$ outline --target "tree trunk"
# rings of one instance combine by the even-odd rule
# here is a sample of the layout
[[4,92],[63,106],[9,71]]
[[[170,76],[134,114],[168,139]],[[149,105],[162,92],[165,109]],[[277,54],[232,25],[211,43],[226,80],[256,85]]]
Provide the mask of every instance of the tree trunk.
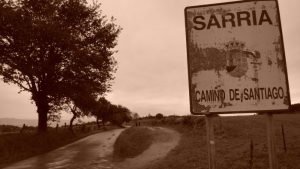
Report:
[[48,132],[47,131],[47,112],[38,112],[38,133]]
[[97,117],[96,120],[98,128],[99,130],[100,128],[99,117]]
[[75,135],[72,127],[73,122],[76,118],[77,117],[76,113],[72,112],[73,113],[73,117],[71,119],[69,129],[71,131],[72,135],[76,136]]
[[34,94],[36,96],[32,98],[35,102],[37,107],[38,119],[38,133],[47,132],[47,115],[49,110],[49,106],[46,94],[42,92],[38,92]]
[[103,117],[102,119],[103,129],[106,130],[105,121]]

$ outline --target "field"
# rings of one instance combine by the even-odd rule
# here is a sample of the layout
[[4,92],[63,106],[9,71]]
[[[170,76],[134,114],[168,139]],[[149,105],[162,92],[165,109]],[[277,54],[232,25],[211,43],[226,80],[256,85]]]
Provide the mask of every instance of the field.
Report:
[[[221,169],[250,169],[250,149],[251,139],[253,142],[253,150],[252,169],[262,169],[269,168],[268,153],[266,130],[266,117],[263,115],[258,115],[254,116],[224,117],[215,117],[214,120],[215,131],[217,164],[216,168]],[[149,121],[145,122],[141,121],[142,125],[161,126],[174,129],[181,133],[181,139],[179,145],[174,149],[163,159],[159,162],[146,167],[149,169],[170,169],[176,168],[180,169],[189,168],[208,168],[207,159],[206,132],[204,119],[200,117],[186,116],[188,117],[175,117],[171,119],[157,120]],[[300,114],[277,114],[279,115],[274,115],[276,146],[279,168],[284,169],[300,169]],[[285,154],[282,132],[282,126],[284,130],[286,146],[286,152]]]

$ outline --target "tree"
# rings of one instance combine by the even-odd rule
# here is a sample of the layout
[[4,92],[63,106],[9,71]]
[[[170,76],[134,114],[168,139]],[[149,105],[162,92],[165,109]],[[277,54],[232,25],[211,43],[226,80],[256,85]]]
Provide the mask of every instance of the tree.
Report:
[[122,127],[122,124],[125,122],[127,122],[131,121],[132,117],[131,119],[131,113],[129,109],[121,105],[113,105],[113,103],[110,107],[109,111],[110,113],[110,117],[109,119],[111,122],[119,127]]
[[133,113],[133,119],[136,120],[139,118],[139,117],[138,113]]
[[30,92],[32,101],[36,104],[38,116],[38,132],[43,132],[47,131],[47,116],[51,107],[60,104],[64,104],[64,98],[70,98],[70,90],[76,89],[79,83],[79,90],[83,88],[95,91],[92,93],[101,95],[109,90],[113,79],[113,74],[116,70],[116,61],[112,55],[116,52],[112,49],[117,45],[117,41],[121,28],[114,24],[114,17],[109,24],[105,16],[101,15],[100,5],[95,3],[88,6],[84,0],[0,0],[0,74],[5,83],[12,83],[20,86],[20,92],[25,91]]
[[81,110],[76,105],[69,103],[65,105],[65,109],[67,112],[71,112],[73,115],[73,116],[70,121],[69,129],[73,135],[75,135],[73,129],[73,123],[76,118],[84,117],[85,115],[85,113]]
[[51,124],[55,122],[59,123],[61,118],[61,112],[59,111],[51,111],[50,109],[48,115],[47,120],[47,124],[48,122],[47,126],[51,126]]
[[294,103],[296,104],[292,104],[290,107],[290,110],[292,113],[296,113],[295,112],[300,110],[300,103]]
[[149,113],[147,117],[148,118],[153,118],[153,116]]
[[132,114],[130,110],[126,107],[121,105],[118,105],[119,111],[122,115],[122,123],[131,121],[132,119]]
[[157,120],[158,119],[162,119],[163,118],[163,114],[159,113],[157,114],[156,115]]
[[109,110],[111,105],[111,103],[103,97],[100,97],[97,101],[96,105],[95,105],[93,110],[92,113],[96,118],[97,124],[99,129],[100,129],[100,125],[99,120],[101,119],[104,130],[105,128],[106,130],[105,126],[105,122],[109,120],[109,112],[110,114]]
[[66,90],[68,91],[65,91],[69,97],[62,98],[61,101],[62,103],[60,104],[65,111],[73,114],[73,116],[70,121],[69,129],[74,136],[73,127],[73,121],[77,118],[88,116],[88,117],[92,115],[93,108],[97,105],[96,100],[97,96],[98,98],[98,93],[96,88],[93,88],[84,82],[81,83],[77,83],[76,85],[69,85],[72,86]]
[[134,122],[136,125],[137,127],[139,117],[138,113],[133,113],[132,117]]

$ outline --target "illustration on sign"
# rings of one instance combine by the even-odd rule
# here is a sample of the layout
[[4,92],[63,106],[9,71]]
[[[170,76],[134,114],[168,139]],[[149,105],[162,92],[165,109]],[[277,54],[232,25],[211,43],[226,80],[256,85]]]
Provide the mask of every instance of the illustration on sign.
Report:
[[186,31],[188,62],[189,81],[191,112],[195,114],[224,113],[257,112],[262,111],[285,111],[289,109],[290,101],[287,73],[278,7],[278,1],[268,1],[260,0],[262,1],[243,1],[199,6],[187,7],[185,11]]

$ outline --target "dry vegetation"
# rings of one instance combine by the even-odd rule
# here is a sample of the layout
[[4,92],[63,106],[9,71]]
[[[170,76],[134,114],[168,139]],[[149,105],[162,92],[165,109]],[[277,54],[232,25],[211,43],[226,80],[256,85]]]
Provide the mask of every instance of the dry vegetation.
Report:
[[[258,115],[256,116],[224,117],[216,117],[214,121],[215,129],[216,146],[217,166],[218,169],[250,169],[250,145],[252,139],[253,141],[253,169],[262,169],[269,168],[267,140],[266,133],[266,117],[263,115]],[[159,126],[168,127],[176,130],[180,132],[182,137],[178,146],[174,149],[163,159],[158,163],[152,164],[145,168],[152,169],[170,169],[179,168],[177,169],[192,168],[205,169],[208,167],[207,160],[206,133],[204,118],[192,116],[188,116],[184,117],[177,117],[165,118],[161,120],[154,120],[145,122],[141,121],[142,125]],[[300,169],[300,131],[300,114],[282,114],[280,115],[274,115],[274,119],[276,132],[276,145],[279,168],[286,169]],[[282,126],[283,126],[285,134],[287,153],[284,152],[282,132]]]

